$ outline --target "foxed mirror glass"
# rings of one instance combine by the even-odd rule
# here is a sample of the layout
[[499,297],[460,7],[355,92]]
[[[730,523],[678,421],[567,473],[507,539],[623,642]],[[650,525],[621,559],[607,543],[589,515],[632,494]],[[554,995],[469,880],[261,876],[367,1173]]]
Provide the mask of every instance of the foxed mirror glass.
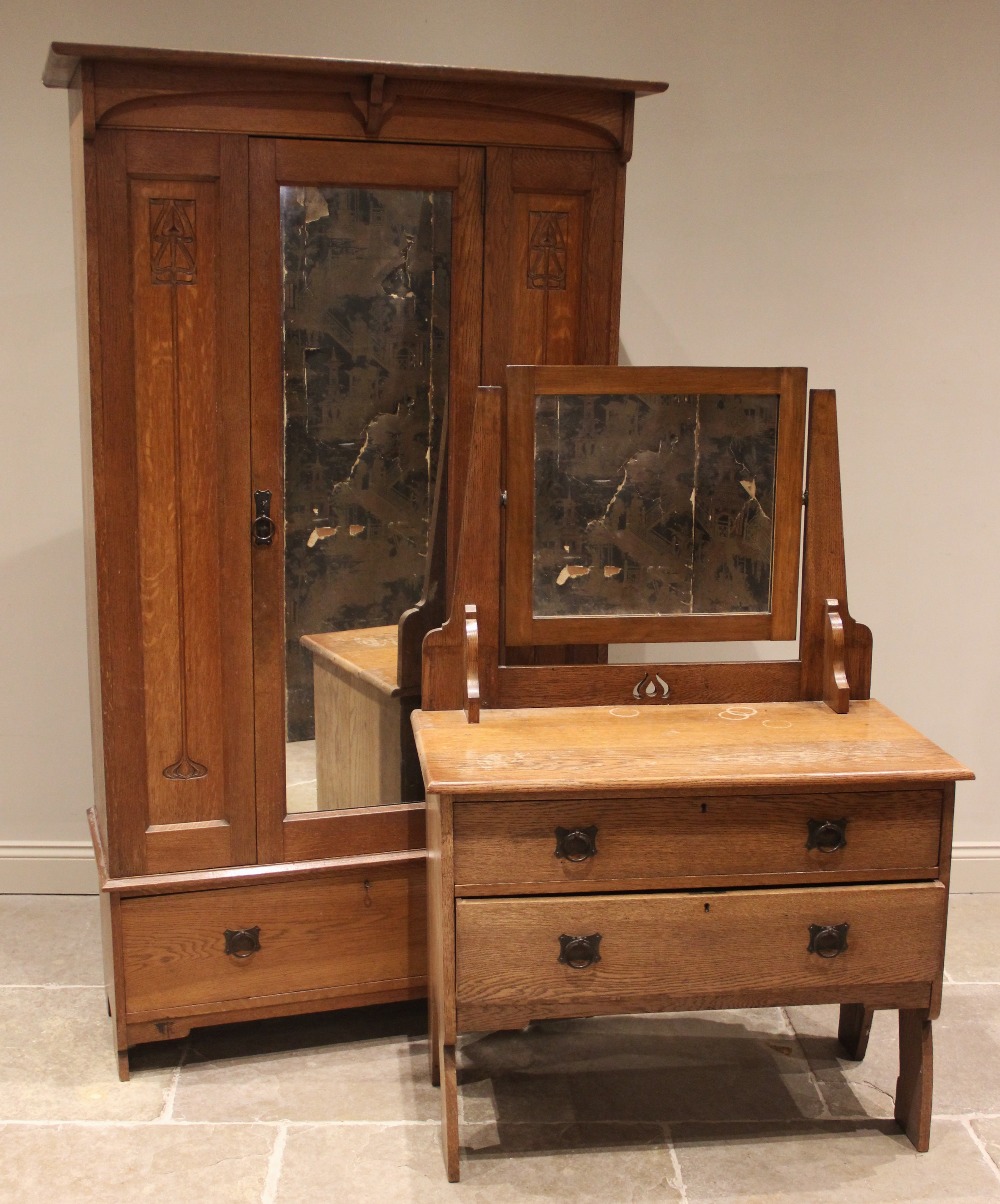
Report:
[[286,804],[294,812],[399,803],[406,792],[400,776],[400,703],[396,674],[396,625],[402,613],[419,600],[424,582],[431,503],[449,382],[452,219],[452,195],[448,190],[287,185],[280,189],[283,301],[286,702]]
[[804,423],[804,374],[788,369],[511,368],[508,377],[507,640],[511,645],[657,639],[776,639],[794,636]]

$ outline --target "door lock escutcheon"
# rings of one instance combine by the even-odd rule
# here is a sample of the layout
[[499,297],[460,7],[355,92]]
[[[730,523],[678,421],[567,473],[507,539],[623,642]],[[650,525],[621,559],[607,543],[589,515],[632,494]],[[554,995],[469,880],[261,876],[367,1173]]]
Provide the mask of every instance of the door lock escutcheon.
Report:
[[257,546],[266,546],[272,544],[275,528],[275,524],[270,515],[270,511],[272,494],[270,490],[257,490],[254,494],[254,517],[252,525],[253,542]]

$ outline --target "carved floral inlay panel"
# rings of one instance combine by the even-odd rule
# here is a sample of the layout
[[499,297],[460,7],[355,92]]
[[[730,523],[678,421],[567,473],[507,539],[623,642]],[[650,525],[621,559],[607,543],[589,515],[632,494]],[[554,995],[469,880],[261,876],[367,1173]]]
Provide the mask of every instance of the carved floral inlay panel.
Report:
[[565,212],[532,210],[529,215],[529,244],[527,285],[529,289],[552,291],[566,290],[567,284],[567,256],[569,215]]
[[196,203],[194,199],[155,198],[149,200],[150,220],[150,257],[153,283],[166,285],[195,284],[197,279]]
[[179,362],[181,354],[177,287],[197,284],[196,202],[194,198],[149,198],[149,252],[152,285],[170,286],[171,396],[173,419],[174,496],[173,507],[178,570],[177,591],[177,659],[180,749],[177,759],[163,769],[162,776],[172,781],[189,781],[206,777],[209,769],[189,753],[189,737],[191,722],[188,694],[188,635],[185,609],[186,571],[184,508],[181,480],[181,445],[182,405]]
[[193,780],[206,777],[208,772],[207,767],[193,759],[185,753],[182,757],[163,770],[163,776],[170,780]]

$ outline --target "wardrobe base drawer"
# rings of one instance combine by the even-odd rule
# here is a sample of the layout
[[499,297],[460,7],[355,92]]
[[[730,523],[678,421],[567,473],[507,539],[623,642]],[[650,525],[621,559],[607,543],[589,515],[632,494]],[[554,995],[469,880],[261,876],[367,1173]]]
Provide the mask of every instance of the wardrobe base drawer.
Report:
[[868,1001],[874,987],[903,1006],[920,1006],[943,962],[947,891],[938,882],[907,885],[823,887],[721,892],[603,895],[459,900],[456,905],[457,1016],[459,1031],[504,1025],[503,1016],[526,1019],[680,1007],[751,1006],[820,1000]]
[[126,1014],[129,1023],[158,1018],[178,1009],[231,1000],[256,999],[369,984],[375,993],[379,983],[421,978],[425,975],[426,882],[422,863],[405,867],[371,867],[348,874],[331,874],[307,880],[122,899],[120,907]]

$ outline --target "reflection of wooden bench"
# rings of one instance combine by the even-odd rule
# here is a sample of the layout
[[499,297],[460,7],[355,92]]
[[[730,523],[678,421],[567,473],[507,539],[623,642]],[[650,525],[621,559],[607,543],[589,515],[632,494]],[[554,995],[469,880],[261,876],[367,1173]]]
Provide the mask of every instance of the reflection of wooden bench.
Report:
[[407,786],[407,767],[413,759],[405,754],[412,741],[409,716],[419,699],[419,691],[402,691],[397,682],[397,626],[389,626],[302,636],[301,643],[313,655],[317,774],[317,808],[321,810],[371,806],[410,800],[422,796]]

